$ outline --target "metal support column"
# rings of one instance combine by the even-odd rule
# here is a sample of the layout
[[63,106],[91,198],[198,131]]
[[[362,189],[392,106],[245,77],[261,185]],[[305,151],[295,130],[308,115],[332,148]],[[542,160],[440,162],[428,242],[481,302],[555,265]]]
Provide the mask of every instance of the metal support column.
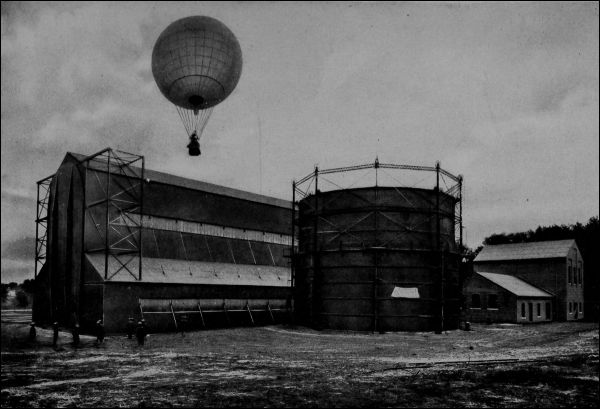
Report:
[[[296,204],[296,183],[294,179],[292,182],[292,220],[291,226],[292,230],[291,235],[290,258],[291,262],[291,286],[292,294],[291,296],[294,308],[296,302],[297,293],[296,286],[296,270],[295,266],[296,262],[295,253],[295,232],[296,216],[295,212]],[[292,311],[292,317],[295,315],[295,311]],[[292,319],[292,325],[295,321]]]
[[444,320],[444,284],[443,259],[441,245],[441,231],[440,208],[440,162],[438,161],[435,166],[436,170],[436,246],[438,263],[439,279],[440,283],[439,292],[439,326],[436,333],[440,334],[443,330]]
[[145,159],[143,156],[141,157],[142,167],[140,179],[140,185],[139,208],[139,213],[140,217],[139,222],[138,245],[138,257],[139,261],[138,278],[140,282],[142,279],[142,265],[143,261],[142,252],[142,243],[143,225],[144,203],[144,185],[145,181],[144,177],[145,173]]
[[463,179],[462,175],[458,175],[458,189],[459,211],[459,216],[458,214],[459,222],[459,252],[461,259],[464,253],[463,238],[463,229],[462,212],[463,208],[462,195],[462,189]]
[[375,250],[373,254],[374,261],[373,280],[372,309],[373,307],[373,332],[377,332],[379,328],[378,322],[379,318],[379,312],[378,289],[379,285],[378,268],[378,260],[379,256],[378,252],[379,242],[379,236],[378,232],[379,228],[378,221],[378,174],[379,162],[377,157],[374,164],[375,172],[375,196],[374,205],[375,209],[373,213],[374,219],[374,244]]
[[105,219],[105,275],[104,279],[107,280],[108,278],[108,270],[110,247],[109,240],[110,232],[109,234],[110,211],[110,190],[111,174],[110,167],[111,151],[108,151],[107,166],[107,171],[106,178],[107,176],[106,193],[106,199],[105,206],[106,204]]
[[291,247],[290,251],[291,259],[291,285],[294,289],[295,279],[295,269],[294,256],[295,252],[294,245],[295,239],[294,241],[295,233],[295,217],[296,197],[295,192],[296,194],[296,183],[294,180],[292,183],[292,221]]
[[[313,264],[312,291],[311,291],[313,298],[311,301],[312,306],[311,309],[311,322],[315,323],[316,320],[317,326],[320,327],[321,316],[320,293],[319,287],[320,285],[318,262],[318,220],[319,216],[318,189],[318,175],[319,171],[317,166],[315,166],[314,175],[315,180],[314,201],[314,208],[313,233]],[[317,318],[315,321],[315,314]]]

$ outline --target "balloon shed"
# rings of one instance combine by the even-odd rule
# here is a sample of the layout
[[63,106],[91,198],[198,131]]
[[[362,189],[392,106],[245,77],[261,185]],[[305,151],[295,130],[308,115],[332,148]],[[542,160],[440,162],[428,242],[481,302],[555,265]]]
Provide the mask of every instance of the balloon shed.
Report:
[[65,326],[80,325],[89,330],[98,319],[103,319],[107,332],[124,332],[129,318],[144,319],[151,331],[176,330],[183,324],[199,328],[280,322],[288,318],[291,306],[291,279],[288,254],[291,243],[291,202],[145,169],[144,157],[107,148],[91,157],[69,152],[55,174],[38,182],[38,204],[36,220],[36,291],[33,308],[33,320],[42,323],[58,322]]

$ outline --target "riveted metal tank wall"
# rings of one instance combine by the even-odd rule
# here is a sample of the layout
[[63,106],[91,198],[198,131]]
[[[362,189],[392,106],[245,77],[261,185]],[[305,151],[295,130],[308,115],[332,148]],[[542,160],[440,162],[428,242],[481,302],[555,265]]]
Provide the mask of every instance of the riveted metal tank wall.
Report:
[[298,235],[299,244],[295,272],[295,303],[296,315],[300,322],[319,328],[371,331],[413,331],[458,328],[460,290],[459,281],[459,256],[455,239],[455,197],[429,189],[382,187],[369,188],[338,190],[311,194],[299,202]]

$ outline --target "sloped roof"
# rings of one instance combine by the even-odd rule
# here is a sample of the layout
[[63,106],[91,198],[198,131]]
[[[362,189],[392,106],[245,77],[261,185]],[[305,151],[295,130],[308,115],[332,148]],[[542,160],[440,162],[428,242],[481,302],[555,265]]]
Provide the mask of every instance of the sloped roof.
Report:
[[[142,261],[142,282],[151,283],[174,284],[190,284],[244,286],[257,286],[290,287],[291,271],[288,267],[220,263],[144,257]],[[86,254],[87,259],[102,277],[104,276],[104,254]],[[106,281],[114,282],[140,282],[127,271],[123,269]],[[114,257],[109,257],[109,271],[117,271],[121,265]],[[137,273],[139,265],[138,259],[134,259],[128,266],[133,271]]]
[[520,279],[514,276],[502,274],[481,272],[475,274],[479,274],[485,278],[510,292],[520,297],[552,297],[552,295]]
[[[291,202],[281,199],[257,194],[201,181],[152,170],[146,168],[144,171],[145,178],[150,180],[150,182],[167,184],[210,193],[256,202],[280,207],[291,208]],[[106,166],[92,160],[89,164],[90,168],[106,171]],[[88,156],[68,151],[67,155],[70,155],[79,161],[84,159]]]
[[474,260],[474,262],[510,260],[535,259],[554,258],[566,257],[571,247],[575,245],[575,240],[571,239],[570,240],[548,241],[539,242],[519,243],[496,245],[489,245],[484,247]]

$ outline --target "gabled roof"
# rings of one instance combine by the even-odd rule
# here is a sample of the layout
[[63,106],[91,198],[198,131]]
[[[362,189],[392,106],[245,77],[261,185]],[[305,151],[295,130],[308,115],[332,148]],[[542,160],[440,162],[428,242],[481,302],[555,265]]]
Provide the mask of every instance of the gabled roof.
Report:
[[514,276],[494,273],[476,272],[477,273],[495,284],[520,297],[552,297],[552,295]]
[[[291,208],[291,202],[281,199],[262,195],[201,181],[152,170],[145,168],[144,173],[145,178],[149,179],[150,183],[161,183],[220,195],[261,203],[280,207]],[[92,160],[89,164],[90,168],[94,168],[102,171],[106,171],[106,162],[96,162]],[[86,158],[88,156],[72,152],[66,153],[79,161]]]
[[575,240],[571,239],[570,240],[548,241],[539,242],[519,243],[495,245],[488,245],[484,247],[474,260],[474,262],[512,260],[533,259],[556,258],[566,257],[569,251],[575,244]]
[[[168,259],[144,257],[142,261],[142,280],[139,281],[124,269],[105,281],[118,282],[126,282],[176,284],[216,285],[241,286],[289,287],[291,282],[291,272],[289,268],[283,267],[260,265],[249,265]],[[105,259],[103,254],[85,254],[88,260],[100,276],[104,277],[104,263]],[[113,257],[109,257],[109,271],[117,271],[122,265]],[[127,266],[133,271],[137,273],[139,264],[136,258]]]

